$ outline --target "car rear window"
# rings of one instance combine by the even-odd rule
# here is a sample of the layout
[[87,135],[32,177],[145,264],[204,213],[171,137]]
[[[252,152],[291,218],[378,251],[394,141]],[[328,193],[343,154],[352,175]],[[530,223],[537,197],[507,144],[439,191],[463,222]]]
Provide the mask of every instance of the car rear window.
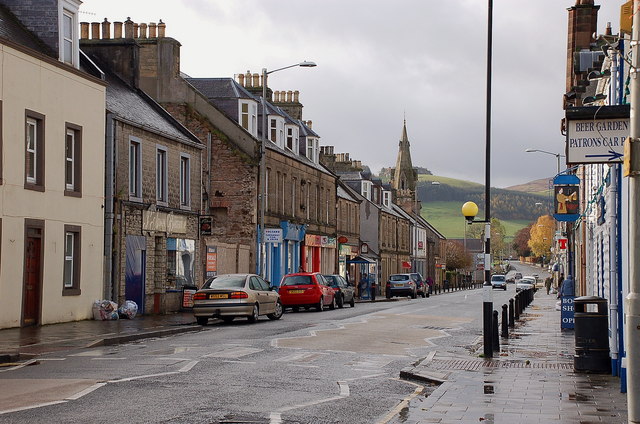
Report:
[[409,280],[409,276],[407,275],[391,275],[389,278],[390,281],[404,281]]
[[337,277],[332,275],[323,275],[323,276],[328,283],[329,286],[333,287],[337,287],[339,286],[339,282]]
[[222,276],[214,277],[214,278],[206,282],[203,288],[207,289],[208,288],[214,289],[217,288],[243,288],[245,284],[246,277],[243,275],[224,275]]
[[284,278],[281,284],[281,286],[305,285],[312,285],[313,283],[311,276],[303,275],[300,275],[296,276],[289,276]]

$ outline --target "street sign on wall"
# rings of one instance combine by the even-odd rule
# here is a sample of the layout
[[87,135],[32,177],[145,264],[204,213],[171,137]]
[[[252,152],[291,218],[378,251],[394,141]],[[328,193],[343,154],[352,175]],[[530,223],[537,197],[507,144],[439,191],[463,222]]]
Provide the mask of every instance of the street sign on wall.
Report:
[[581,107],[568,108],[566,114],[566,142],[567,164],[610,163],[622,163],[624,151],[624,141],[629,135],[629,108],[627,104],[623,106]]

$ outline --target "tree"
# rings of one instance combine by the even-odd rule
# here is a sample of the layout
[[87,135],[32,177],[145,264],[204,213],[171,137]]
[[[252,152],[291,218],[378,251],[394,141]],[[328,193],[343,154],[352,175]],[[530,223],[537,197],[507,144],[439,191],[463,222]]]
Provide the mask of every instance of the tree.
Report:
[[461,244],[455,241],[451,240],[445,240],[446,246],[445,245],[446,256],[446,266],[447,270],[451,270],[462,269],[470,267],[472,263],[472,257],[469,251]]
[[532,227],[534,224],[532,221],[528,226],[521,229],[515,234],[512,246],[518,256],[527,257],[531,255],[531,249],[528,244],[530,237],[530,232]]
[[[505,251],[506,246],[504,241],[506,232],[505,227],[499,219],[495,218],[491,218],[491,238],[490,242],[491,246],[491,252],[492,258],[497,258],[500,254],[500,253]],[[484,229],[485,228],[484,224],[474,224],[467,232],[467,238],[476,238],[483,239]]]
[[552,245],[555,231],[555,220],[549,215],[545,215],[539,217],[535,225],[532,226],[530,232],[530,238],[528,244],[534,256],[550,256],[550,249]]

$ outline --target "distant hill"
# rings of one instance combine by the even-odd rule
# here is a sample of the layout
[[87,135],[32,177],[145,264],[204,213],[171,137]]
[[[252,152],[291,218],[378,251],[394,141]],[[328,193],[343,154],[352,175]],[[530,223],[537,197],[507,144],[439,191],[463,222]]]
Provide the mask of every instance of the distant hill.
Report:
[[544,178],[542,179],[535,180],[526,183],[505,188],[505,190],[517,191],[529,193],[546,195],[549,190],[549,185],[552,178]]
[[[433,225],[447,237],[461,237],[464,229],[464,219],[461,214],[461,207],[467,201],[474,201],[479,207],[478,217],[482,217],[484,213],[484,185],[472,182],[446,177],[430,175],[420,175],[417,190],[419,199],[423,205],[422,215]],[[540,216],[549,213],[552,206],[547,191],[534,192],[520,191],[512,189],[505,189],[491,188],[491,215],[504,223],[509,236],[513,236],[519,229],[534,221]],[[540,189],[540,185],[527,184],[521,185],[531,189]],[[547,184],[549,180],[540,180]]]

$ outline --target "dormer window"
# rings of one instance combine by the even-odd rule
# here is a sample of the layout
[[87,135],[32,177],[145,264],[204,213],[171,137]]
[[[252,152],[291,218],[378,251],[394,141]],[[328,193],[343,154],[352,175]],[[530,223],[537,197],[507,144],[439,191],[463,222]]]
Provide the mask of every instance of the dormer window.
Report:
[[248,100],[241,100],[239,103],[239,124],[248,132],[255,137],[257,137],[257,106],[256,102]]
[[386,190],[384,191],[383,192],[383,205],[388,208],[391,208],[391,192]]
[[279,116],[271,116],[269,119],[269,140],[275,144],[282,148],[284,145],[284,119]]
[[319,143],[317,138],[311,137],[307,137],[307,141],[306,146],[307,148],[306,155],[308,159],[315,163],[318,163],[319,159],[318,151],[319,149]]
[[74,0],[63,0],[59,2],[59,9],[58,13],[59,19],[59,37],[58,41],[59,47],[59,60],[76,68],[79,68],[79,58],[78,31],[77,29],[79,25],[78,20],[78,11],[81,2]]
[[296,151],[296,147],[298,144],[299,135],[299,131],[298,127],[294,126],[287,125],[286,128],[286,147],[290,150],[295,152]]
[[368,200],[371,200],[371,193],[372,185],[371,181],[362,181],[361,191],[361,195]]

